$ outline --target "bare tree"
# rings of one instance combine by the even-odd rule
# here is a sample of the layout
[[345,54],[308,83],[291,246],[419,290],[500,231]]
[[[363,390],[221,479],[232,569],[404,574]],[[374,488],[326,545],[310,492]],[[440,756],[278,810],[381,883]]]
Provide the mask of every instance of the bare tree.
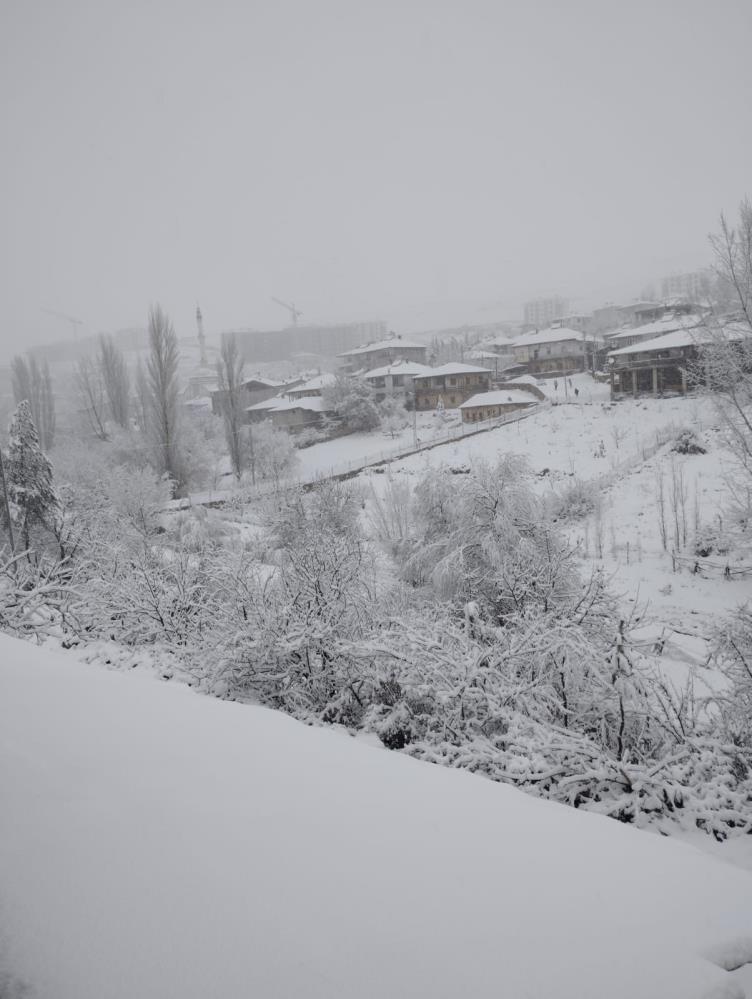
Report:
[[243,422],[242,397],[243,362],[234,333],[222,338],[220,359],[217,363],[218,386],[220,391],[221,411],[226,441],[234,474],[239,480],[245,467],[245,451],[242,438]]
[[100,335],[99,340],[99,365],[112,419],[121,427],[127,429],[129,420],[130,400],[130,379],[128,369],[122,353],[116,345],[111,337]]
[[105,418],[105,394],[100,369],[88,358],[83,358],[78,362],[74,375],[74,380],[81,404],[87,420],[92,431],[99,439],[105,441],[109,439]]
[[136,363],[135,380],[135,392],[136,418],[139,428],[142,433],[146,433],[149,426],[149,414],[150,406],[149,401],[150,397],[149,386],[145,370],[140,357]]
[[25,400],[29,403],[33,420],[38,432],[41,446],[45,452],[53,447],[56,422],[54,400],[50,372],[46,362],[41,367],[34,355],[30,354],[25,358],[19,355],[14,357],[11,364],[12,383],[16,406]]
[[699,360],[693,373],[696,381],[705,384],[714,396],[718,412],[728,443],[740,466],[747,475],[752,475],[752,203],[746,198],[740,206],[738,224],[734,227],[721,214],[719,232],[709,238],[715,255],[715,270],[719,283],[725,291],[723,304],[727,312],[714,314],[705,323],[705,334],[699,347]]
[[738,225],[733,227],[722,213],[720,217],[720,232],[709,237],[715,256],[715,271],[720,282],[730,290],[732,306],[752,329],[752,203],[746,197],[740,205]]
[[171,322],[158,304],[151,308],[149,316],[149,331],[150,353],[147,363],[146,374],[148,389],[148,431],[151,435],[156,454],[156,463],[161,473],[165,474],[174,482],[176,492],[181,490],[185,484],[179,455],[180,427],[178,397],[178,369],[179,355],[176,335]]

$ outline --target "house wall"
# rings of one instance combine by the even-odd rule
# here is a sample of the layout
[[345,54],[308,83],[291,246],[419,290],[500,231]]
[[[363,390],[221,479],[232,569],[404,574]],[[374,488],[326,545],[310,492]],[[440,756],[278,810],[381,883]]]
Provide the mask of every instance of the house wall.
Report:
[[684,394],[692,383],[689,371],[697,360],[695,348],[689,348],[676,348],[629,356],[629,361],[618,357],[610,367],[611,395],[675,392]]
[[434,409],[438,407],[440,401],[444,408],[456,408],[472,396],[490,390],[490,374],[474,373],[451,376],[429,377],[415,379],[415,400],[416,409]]
[[465,423],[471,423],[489,419],[519,410],[528,408],[533,403],[509,403],[488,405],[462,409],[462,421]]
[[321,414],[317,412],[305,409],[292,409],[280,411],[271,411],[270,415],[272,423],[275,428],[287,430],[289,432],[295,432],[304,428],[318,425],[322,420]]

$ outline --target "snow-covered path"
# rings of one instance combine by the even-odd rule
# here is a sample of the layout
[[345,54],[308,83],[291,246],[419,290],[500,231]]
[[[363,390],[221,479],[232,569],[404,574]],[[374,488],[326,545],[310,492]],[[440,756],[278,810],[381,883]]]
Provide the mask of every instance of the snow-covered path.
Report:
[[693,999],[734,980],[701,956],[711,945],[737,938],[752,940],[752,876],[687,846],[533,798],[477,777],[416,762],[329,730],[311,729],[272,711],[213,700],[145,673],[117,673],[77,662],[73,657],[0,636],[0,985],[4,969],[30,985],[29,999],[214,999],[320,997],[472,999]]

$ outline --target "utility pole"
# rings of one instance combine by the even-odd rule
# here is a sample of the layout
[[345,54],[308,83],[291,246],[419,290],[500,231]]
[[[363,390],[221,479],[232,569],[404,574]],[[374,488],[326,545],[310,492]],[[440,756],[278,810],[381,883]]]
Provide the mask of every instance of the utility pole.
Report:
[[15,557],[15,543],[8,493],[2,454],[2,450],[0,447],[0,482],[2,485],[4,499],[4,503],[8,524],[8,529],[12,556]]

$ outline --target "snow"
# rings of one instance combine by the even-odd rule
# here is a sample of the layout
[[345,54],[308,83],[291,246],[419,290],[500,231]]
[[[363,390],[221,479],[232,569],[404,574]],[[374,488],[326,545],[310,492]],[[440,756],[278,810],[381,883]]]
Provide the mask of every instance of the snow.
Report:
[[606,335],[609,342],[618,345],[621,340],[633,337],[639,337],[646,340],[677,331],[694,329],[700,325],[702,319],[698,316],[686,315],[681,316],[667,315],[656,321],[635,327],[626,327],[614,333]]
[[76,661],[74,657],[0,636],[0,879],[4,934],[0,977],[28,984],[27,999],[163,999],[167,997],[347,997],[599,999],[688,999],[742,994],[748,966],[733,974],[710,962],[749,952],[752,941],[752,876],[682,843],[646,834],[607,819],[552,804],[468,774],[423,764],[328,729],[308,728],[276,712],[211,699],[142,671],[116,672]]
[[283,397],[275,396],[246,407],[246,412],[254,412],[268,410],[273,410],[277,408],[286,401]]
[[391,364],[373,369],[366,372],[363,376],[364,379],[377,379],[392,375],[407,375],[409,376],[431,374],[433,370],[430,366],[410,361],[398,360]]
[[580,341],[586,340],[587,336],[583,331],[575,330],[564,327],[553,327],[537,332],[525,334],[509,342],[510,347],[520,347],[554,343],[569,341],[573,340]]
[[292,397],[304,395],[309,392],[318,392],[327,387],[334,384],[336,377],[333,373],[322,373],[308,380],[301,384],[292,386],[287,394],[288,396]]
[[305,397],[289,399],[279,399],[273,409],[274,412],[290,411],[298,409],[302,409],[317,412],[324,412],[324,399],[320,396],[305,396]]
[[536,405],[539,400],[529,392],[521,389],[505,389],[476,394],[459,406],[460,410],[473,407],[484,406],[504,405],[512,403],[523,405]]
[[457,362],[449,362],[435,368],[431,369],[424,375],[418,378],[431,377],[439,377],[472,373],[478,373],[489,374],[492,372],[486,367],[480,367]]
[[[662,349],[680,348],[698,344],[712,343],[715,336],[719,334],[695,325],[695,328],[678,329],[660,336],[609,352],[608,357],[626,355]],[[728,324],[723,328],[724,336],[729,340],[737,340],[750,335],[749,329],[739,324]]]

